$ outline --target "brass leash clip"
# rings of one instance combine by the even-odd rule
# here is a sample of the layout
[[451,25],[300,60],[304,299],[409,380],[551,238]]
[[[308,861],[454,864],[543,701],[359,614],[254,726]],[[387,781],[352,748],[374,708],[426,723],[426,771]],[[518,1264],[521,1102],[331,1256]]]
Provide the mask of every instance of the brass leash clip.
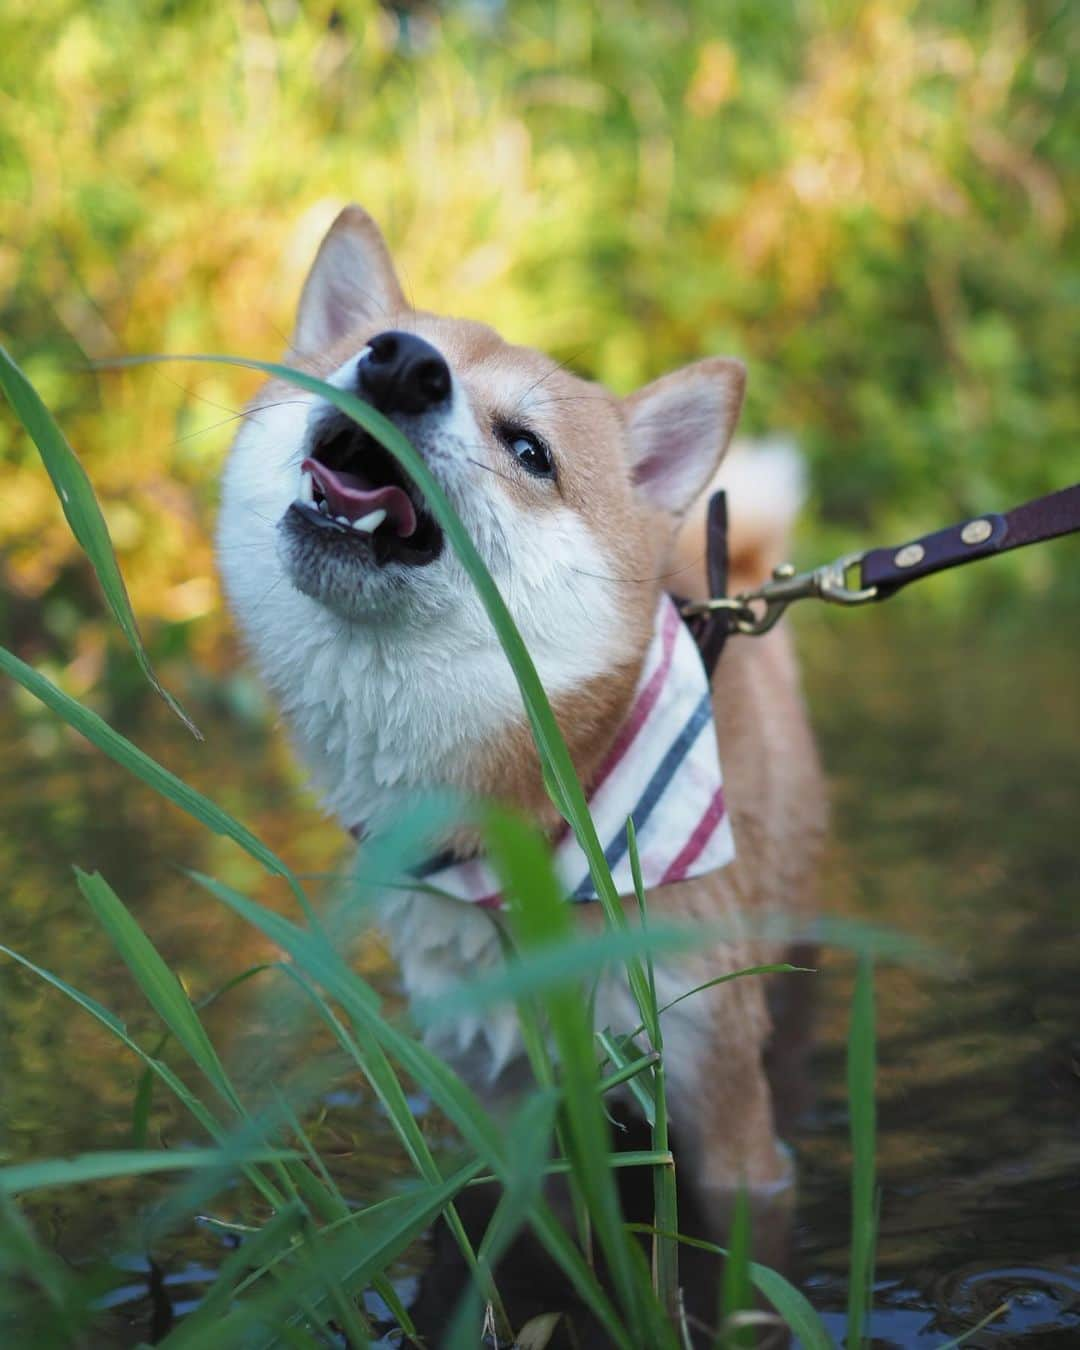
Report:
[[717,597],[706,601],[690,602],[682,606],[683,617],[706,615],[720,611],[731,612],[733,630],[748,635],[762,635],[773,627],[790,604],[800,599],[813,598],[848,606],[865,603],[878,597],[877,586],[848,585],[848,576],[863,560],[866,551],[850,553],[807,572],[797,573],[791,563],[781,564],[773,570],[772,579],[755,589],[730,597]]

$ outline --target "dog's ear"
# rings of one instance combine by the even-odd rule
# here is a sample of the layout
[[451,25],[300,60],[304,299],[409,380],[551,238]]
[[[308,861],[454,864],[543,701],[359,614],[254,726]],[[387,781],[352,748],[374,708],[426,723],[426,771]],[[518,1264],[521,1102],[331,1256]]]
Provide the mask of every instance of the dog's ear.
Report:
[[292,344],[293,353],[302,357],[317,357],[359,324],[409,309],[397,279],[387,245],[373,219],[360,207],[352,204],[340,212],[322,242],[303,289]]
[[632,469],[638,489],[653,505],[678,517],[683,514],[708,483],[728,446],[742,406],[746,374],[742,362],[732,358],[705,359],[658,379],[627,398],[624,403]]

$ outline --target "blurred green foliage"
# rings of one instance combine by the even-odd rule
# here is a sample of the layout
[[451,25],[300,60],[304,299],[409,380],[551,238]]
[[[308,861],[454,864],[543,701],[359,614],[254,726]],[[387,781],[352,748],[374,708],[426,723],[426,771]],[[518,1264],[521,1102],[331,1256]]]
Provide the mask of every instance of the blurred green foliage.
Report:
[[[391,11],[362,0],[211,3],[200,0],[8,0],[0,24],[0,330],[81,453],[104,507],[136,605],[158,647],[211,659],[221,630],[209,541],[216,474],[234,415],[253,388],[249,375],[211,367],[88,375],[82,359],[159,351],[220,351],[274,358],[284,347],[298,290],[321,233],[343,201],[359,199],[382,221],[417,304],[487,318],[512,339],[540,346],[622,391],[701,354],[734,351],[751,366],[746,430],[792,430],[807,450],[815,485],[804,549],[904,537],[976,510],[1006,506],[1077,477],[1078,399],[1074,374],[1080,282],[1068,197],[1077,159],[1076,53],[1080,12],[1066,0],[738,0],[464,3]],[[97,606],[32,445],[3,418],[0,451],[7,461],[0,544],[8,620],[33,659],[60,661],[76,695],[100,677],[109,658],[103,628],[82,621]],[[1036,550],[1016,566],[1023,581],[1046,584],[1058,558]]]

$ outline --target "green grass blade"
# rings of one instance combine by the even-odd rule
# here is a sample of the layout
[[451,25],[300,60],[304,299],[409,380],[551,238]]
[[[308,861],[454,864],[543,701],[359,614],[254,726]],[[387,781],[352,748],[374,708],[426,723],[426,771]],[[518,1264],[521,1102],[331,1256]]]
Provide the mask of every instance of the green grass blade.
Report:
[[[615,1068],[614,1078],[625,1073],[633,1063],[638,1063],[643,1058],[651,1058],[657,1052],[651,1052],[643,1057],[632,1038],[616,1037],[607,1029],[596,1032],[596,1042]],[[655,1105],[654,1080],[636,1075],[628,1078],[628,1086],[646,1122],[651,1128],[655,1123]],[[601,1083],[601,1091],[606,1092],[609,1079],[605,1078]]]
[[749,1268],[751,1278],[755,1286],[783,1319],[788,1328],[797,1336],[803,1350],[835,1350],[834,1344],[819,1315],[804,1294],[777,1272],[752,1261]]
[[[144,1069],[139,1077],[132,1106],[130,1134],[131,1148],[142,1149],[146,1147],[149,1131],[149,1122],[153,1099],[154,1076],[149,1069]],[[170,1037],[166,1030],[150,1053],[153,1059],[159,1059]]]
[[[266,910],[211,878],[198,878],[204,886],[283,949],[308,976],[320,983],[341,1006],[356,1028],[358,1043],[378,1042],[428,1093],[434,1102],[501,1181],[505,1176],[504,1139],[499,1129],[463,1082],[434,1053],[378,1016],[378,999],[319,933],[301,929],[273,911]],[[549,1207],[539,1204],[531,1219],[538,1236],[567,1275],[580,1297],[596,1314],[617,1346],[630,1350],[630,1344],[606,1296]]]
[[[687,991],[658,1008],[658,1013],[662,1014],[697,994],[722,984],[749,976],[766,975],[778,973],[817,973],[815,968],[798,967],[787,963],[772,963],[745,968],[713,978]],[[643,1022],[627,1035],[626,1040],[632,1040],[647,1030],[646,1026]]]
[[[47,1188],[72,1185],[166,1171],[192,1171],[221,1166],[224,1161],[231,1165],[236,1160],[223,1149],[178,1149],[157,1151],[105,1151],[82,1154],[71,1158],[49,1159],[0,1168],[0,1193],[12,1196]],[[242,1161],[253,1163],[297,1158],[297,1154],[290,1150],[262,1148],[249,1151]]]
[[215,880],[193,874],[207,889],[287,952],[307,977],[321,985],[355,1022],[363,1042],[374,1036],[430,1092],[440,1092],[444,1111],[487,1153],[492,1152],[501,1159],[502,1147],[500,1132],[472,1093],[437,1057],[379,1016],[379,999],[372,989],[346,963],[338,951],[319,933],[301,929],[280,914],[266,909]]
[[934,1350],[955,1350],[966,1343],[974,1336],[998,1319],[1008,1314],[1012,1306],[1009,1300],[1005,1300],[1002,1304],[992,1310],[969,1329],[938,1347]]
[[332,1307],[335,1288],[354,1298],[408,1246],[474,1177],[482,1165],[475,1160],[438,1186],[429,1186],[350,1216],[347,1223],[321,1233],[314,1241],[311,1261],[293,1265],[267,1293],[243,1299],[213,1325],[199,1329],[198,1350],[231,1350],[242,1343],[246,1350],[271,1350],[283,1324],[296,1326],[304,1317],[295,1310],[301,1296],[305,1296],[312,1313],[319,1319]]
[[278,1335],[281,1345],[288,1347],[292,1350],[325,1350],[327,1343],[327,1337],[320,1335],[317,1340],[315,1336],[293,1327],[281,1326],[278,1330]]
[[693,996],[707,990],[734,980],[752,976],[759,976],[780,973],[817,973],[815,968],[800,967],[784,962],[778,962],[748,967],[713,978],[689,990],[667,1003],[659,1007],[658,1012],[662,1014]]
[[[393,1218],[403,1206],[408,1204],[424,1191],[424,1186],[378,1201],[360,1210],[350,1210],[347,1216],[324,1226],[318,1231],[321,1238],[329,1238],[340,1234],[345,1229],[361,1223],[366,1227]],[[286,1249],[270,1256],[262,1263],[251,1262],[247,1272],[237,1288],[238,1295],[243,1295],[256,1286],[269,1275],[276,1275],[278,1266],[287,1266],[292,1253]],[[475,1162],[466,1165],[468,1176],[464,1186],[474,1185],[477,1180]],[[429,1193],[441,1188],[446,1183],[442,1180],[427,1187]],[[249,1232],[253,1235],[262,1230],[256,1229],[241,1230],[238,1225],[229,1225],[233,1230]],[[302,1202],[294,1201],[298,1205],[304,1210]]]
[[[654,966],[651,952],[646,956],[647,998],[638,1006],[643,1024],[647,1027],[653,1048],[662,1051],[662,1030],[659,1019]],[[644,930],[648,924],[648,909],[641,869],[635,826],[632,817],[628,817],[626,823],[627,846],[635,898],[637,902],[640,923]]]
[[[556,1078],[555,1070],[537,1000],[523,991],[515,1004],[522,1043],[537,1085],[546,1088],[554,1085]],[[500,916],[496,915],[493,920],[504,964],[508,964],[519,959],[519,955],[507,926]]]
[[189,786],[112,728],[96,714],[70,697],[45,677],[4,648],[0,646],[0,670],[15,680],[63,720],[122,767],[212,831],[230,838],[271,873],[287,880],[309,918],[313,917],[302,887],[293,873],[277,856],[240,823],[202,794]]
[[[527,1098],[516,1114],[507,1132],[507,1179],[503,1194],[478,1250],[478,1258],[484,1270],[494,1274],[497,1263],[535,1206],[540,1193],[554,1129],[558,1093],[552,1090],[540,1090]],[[481,1343],[480,1322],[484,1296],[483,1287],[473,1284],[462,1301],[445,1339],[446,1350],[472,1350]],[[507,1326],[503,1333],[513,1335],[513,1329]]]
[[86,1346],[82,1331],[87,1319],[86,1293],[69,1267],[40,1243],[27,1220],[9,1197],[0,1191],[0,1332],[19,1329],[20,1341],[5,1337],[4,1346],[31,1345],[47,1350],[54,1346],[59,1350]]
[[736,1194],[729,1227],[727,1250],[722,1279],[720,1309],[721,1332],[717,1344],[725,1350],[755,1345],[755,1335],[752,1327],[739,1327],[737,1321],[739,1314],[752,1310],[753,1303],[750,1264],[751,1243],[749,1202],[745,1187],[741,1186]]
[[86,874],[76,867],[75,872],[80,889],[150,1003],[168,1028],[220,1095],[240,1115],[243,1108],[219,1058],[184,989],[119,898],[100,874]]
[[[442,1185],[442,1176],[390,1062],[377,1044],[372,1044],[363,1052],[316,990],[291,968],[289,973],[306,992],[341,1044],[355,1061],[374,1090],[419,1174],[432,1185]],[[486,1289],[487,1297],[495,1306],[502,1321],[506,1320],[496,1288],[484,1275],[466,1231],[453,1206],[449,1205],[444,1213],[445,1220],[462,1253],[466,1263]],[[374,1280],[375,1288],[407,1335],[414,1336],[415,1332],[409,1315],[388,1280],[379,1277]],[[312,1164],[320,1172],[327,1187],[331,1189],[331,1182],[320,1159],[311,1149]]]
[[[277,1145],[297,1119],[297,1105],[309,1102],[325,1089],[326,1079],[317,1066],[291,1075],[287,1094],[280,1088],[273,1090],[271,1099],[256,1112],[244,1115],[224,1136],[220,1144],[221,1156],[219,1165],[196,1173],[180,1187],[143,1222],[144,1245],[149,1245],[194,1213],[204,1210],[233,1173],[243,1166],[249,1154]],[[273,1160],[274,1171],[288,1202],[305,1196],[319,1215],[332,1219],[347,1213],[347,1208],[336,1191],[327,1196],[319,1179],[309,1172],[294,1151],[286,1161]],[[313,1190],[307,1191],[300,1183],[305,1177],[310,1180]]]
[[195,737],[202,740],[201,733],[176,699],[163,688],[154,671],[142,640],[106,525],[89,479],[78,458],[30,382],[5,348],[0,344],[0,386],[19,420],[35,444],[55,489],[68,524],[94,569],[108,605],[131,647],[146,679]]
[[[670,924],[648,928],[609,929],[585,936],[569,928],[559,941],[545,942],[542,947],[523,951],[489,973],[472,978],[437,996],[416,1000],[411,1009],[420,1025],[430,1025],[467,1013],[477,1013],[496,1005],[561,991],[580,984],[583,978],[597,974],[605,967],[624,964],[629,958],[655,952],[662,954],[701,949],[704,931],[700,926]],[[560,906],[567,907],[556,882]]]
[[[580,989],[559,983],[546,989],[541,1000],[556,1044],[563,1083],[568,1153],[577,1186],[586,1200],[589,1215],[604,1252],[629,1325],[646,1326],[653,1318],[645,1294],[633,1278],[631,1243],[625,1233],[611,1170],[607,1165],[609,1141],[598,1089],[599,1079],[591,1021]],[[547,953],[565,947],[573,932],[573,919],[556,876],[546,841],[532,825],[494,806],[485,813],[485,836],[490,858],[509,901],[508,912],[512,931],[525,957],[536,951]],[[617,940],[625,934],[613,932],[603,936]]]
[[[521,1039],[537,1085],[551,1087],[557,1079],[539,1001],[522,987],[516,989],[515,1006]],[[575,1227],[582,1250],[592,1259],[592,1231],[585,1199],[578,1188],[571,1186],[569,1192]],[[495,922],[502,953],[504,970],[521,958],[505,921],[498,917]],[[557,1116],[555,1128],[559,1152],[565,1155],[567,1150],[563,1120]],[[633,1090],[637,1088],[637,1083],[631,1080]]]
[[[658,1058],[652,1072],[651,1113],[648,1117],[654,1150],[666,1152],[669,1148],[669,1126],[663,1053],[663,1032],[657,998],[654,966],[651,948],[646,957],[647,986],[645,998],[639,1004],[639,1012]],[[658,1237],[653,1240],[652,1276],[657,1295],[674,1325],[680,1315],[678,1260],[678,1244],[671,1239]],[[654,1223],[661,1232],[678,1232],[677,1184],[674,1164],[654,1170]],[[632,818],[628,818],[626,828],[632,876],[642,932],[651,933],[635,829]]]
[[[674,1156],[670,1151],[662,1153],[651,1150],[628,1150],[608,1155],[608,1165],[615,1170],[632,1167],[652,1167],[670,1165]],[[557,1158],[545,1164],[543,1171],[548,1175],[568,1175],[572,1169],[570,1162],[564,1158]],[[485,1174],[477,1178],[476,1184],[492,1184],[498,1181],[497,1176]]]
[[[781,1274],[758,1263],[750,1262],[749,1273],[754,1285],[782,1318],[791,1331],[798,1337],[803,1350],[836,1350],[835,1345],[819,1315],[804,1295]],[[678,1233],[662,1234],[674,1239],[682,1245],[692,1247],[726,1257],[728,1253],[725,1248],[709,1241]],[[655,1229],[649,1225],[629,1224],[631,1231],[655,1234]]]
[[[0,952],[16,962],[62,993],[87,1012],[104,1027],[166,1085],[210,1137],[224,1147],[229,1135],[214,1115],[168,1066],[144,1050],[128,1033],[122,1021],[97,1001],[73,987],[48,970],[37,965],[16,951],[0,944]],[[267,1179],[253,1168],[245,1170],[249,1180],[270,1206],[279,1207],[283,1202],[281,1196]]]
[[[389,1276],[385,1274],[374,1274],[371,1280],[371,1287],[386,1305],[395,1321],[402,1330],[408,1342],[419,1344],[419,1335],[412,1319],[410,1312],[397,1292]],[[443,1210],[444,1217],[447,1210]]]
[[160,1344],[164,1350],[197,1350],[207,1329],[216,1324],[227,1311],[238,1286],[252,1270],[288,1251],[292,1240],[303,1226],[304,1210],[300,1203],[294,1202],[277,1213],[261,1228],[250,1235],[228,1256],[219,1268],[217,1277],[198,1304]]
[[300,1163],[290,1169],[290,1175],[296,1185],[299,1196],[305,1200],[311,1212],[327,1224],[347,1218],[351,1212],[347,1202],[334,1182],[322,1159],[317,1152],[293,1107],[279,1091],[275,1089],[274,1094],[276,1106],[306,1157],[309,1167]]
[[615,1088],[628,1082],[647,1070],[653,1068],[659,1061],[659,1054],[653,1051],[632,1061],[628,1061],[614,1073],[602,1078],[599,1085],[600,1094],[606,1094]]
[[[320,1281],[323,1287],[323,1296],[312,1299],[305,1288],[299,1298],[306,1318],[313,1319],[320,1330],[340,1334],[350,1350],[367,1350],[371,1343],[371,1327],[366,1316],[359,1308],[359,1297],[354,1301],[336,1270],[327,1266],[325,1251],[327,1243],[323,1234],[308,1220],[306,1224],[306,1240],[299,1245],[295,1263],[307,1269],[309,1284],[317,1289]],[[294,1314],[293,1321],[298,1322],[299,1318]]]
[[875,1088],[876,1060],[873,964],[870,955],[863,954],[858,957],[848,1042],[847,1076],[852,1154],[852,1206],[847,1341],[852,1348],[864,1345],[872,1300],[877,1205],[875,1177],[876,1123]]
[[195,1005],[196,1011],[201,1011],[211,1006],[224,996],[259,975],[278,968],[274,962],[261,962],[247,968],[228,979],[225,983],[214,989],[199,999]]
[[[367,1027],[378,1024],[379,999],[373,990],[352,971],[320,932],[308,934],[213,879],[197,873],[188,874],[220,901],[239,911],[254,926],[261,929],[297,960],[282,967],[284,973],[299,986],[345,1051],[355,1061],[374,1090],[417,1171],[431,1184],[442,1184],[442,1178],[422,1132],[409,1107],[406,1095],[382,1047],[375,1036],[351,1037],[311,980],[332,988],[347,989],[349,1002],[354,1012],[362,1005]],[[476,1257],[463,1226],[451,1206],[447,1213],[447,1222],[471,1270],[478,1271]],[[487,1295],[497,1306],[498,1294],[492,1286]]]
[[[132,1148],[144,1148],[146,1143],[153,1098],[154,1074],[148,1069],[144,1069],[138,1081],[132,1108],[131,1141]],[[195,1006],[199,1012],[210,1006],[225,994],[256,976],[275,967],[273,963],[260,963],[245,970],[232,977],[221,986],[200,999]],[[158,1060],[171,1039],[171,1033],[167,1028],[150,1054]]]

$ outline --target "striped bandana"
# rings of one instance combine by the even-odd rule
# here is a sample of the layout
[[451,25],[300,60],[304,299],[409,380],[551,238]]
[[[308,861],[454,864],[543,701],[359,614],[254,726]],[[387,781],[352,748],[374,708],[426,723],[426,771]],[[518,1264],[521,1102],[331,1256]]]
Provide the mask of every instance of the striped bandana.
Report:
[[[653,637],[630,710],[592,786],[587,802],[620,896],[634,894],[625,823],[630,816],[634,823],[645,889],[705,874],[728,864],[734,857],[734,840],[724,800],[709,685],[698,650],[672,599],[665,594],[658,607]],[[491,908],[503,907],[496,875],[482,858],[456,861],[441,855],[415,869],[413,877],[456,898]],[[553,841],[555,868],[571,900],[582,902],[597,899],[587,860],[569,826],[564,826]]]

